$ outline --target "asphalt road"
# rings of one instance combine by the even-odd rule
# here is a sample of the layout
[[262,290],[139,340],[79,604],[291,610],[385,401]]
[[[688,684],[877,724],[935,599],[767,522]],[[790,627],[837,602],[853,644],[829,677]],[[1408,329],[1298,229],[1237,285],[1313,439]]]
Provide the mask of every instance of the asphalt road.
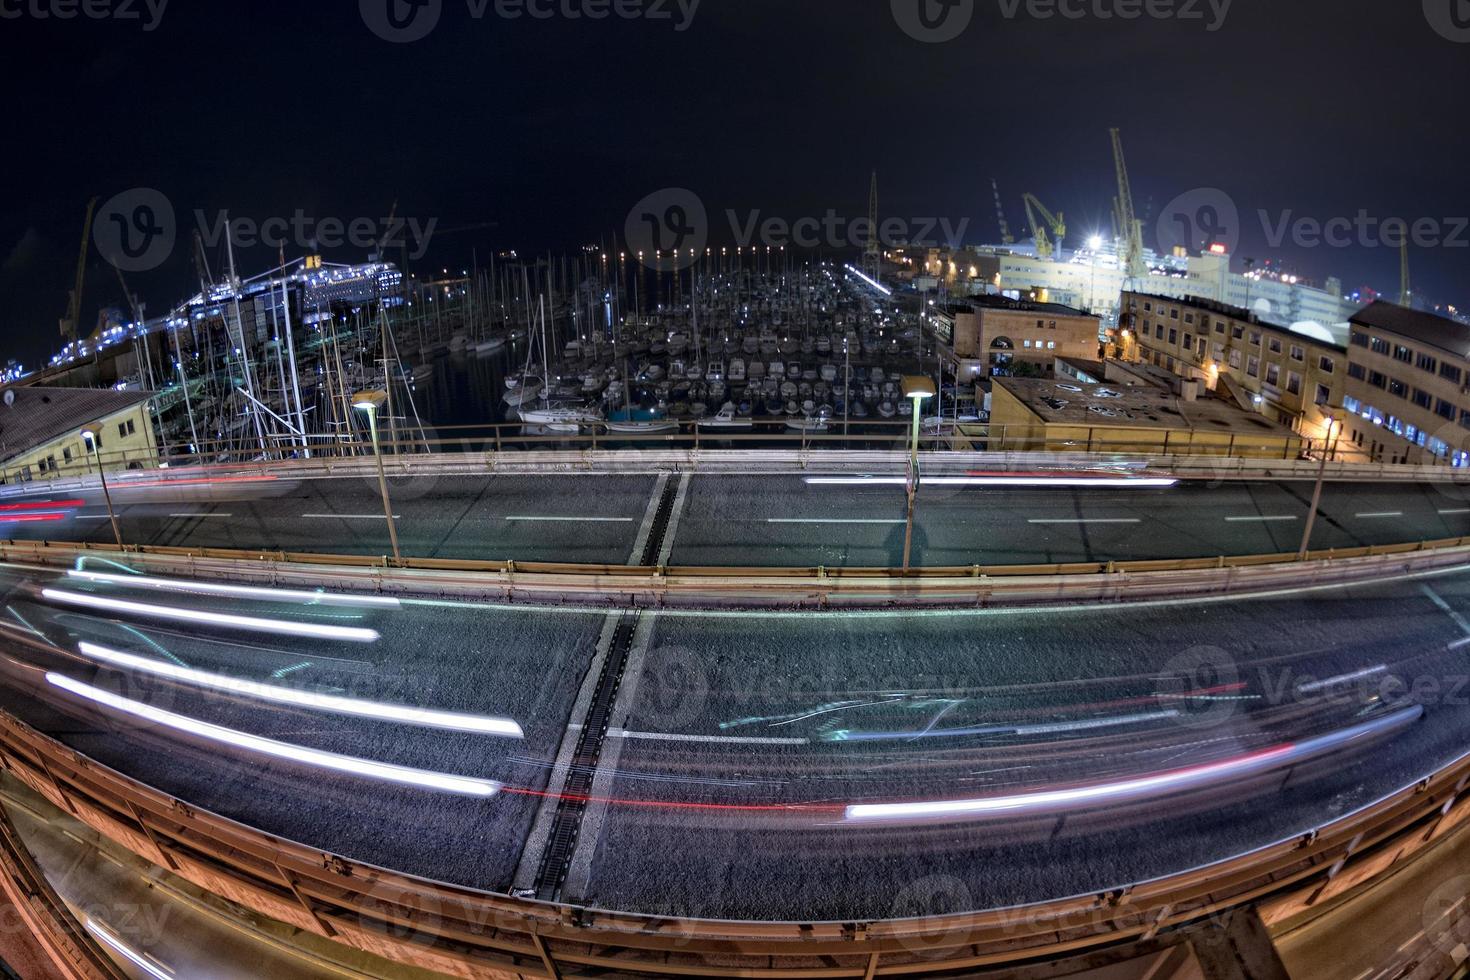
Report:
[[[848,918],[966,910],[1092,892],[1225,857],[1295,834],[1365,804],[1460,755],[1470,729],[1470,573],[1251,599],[960,613],[648,613],[647,642],[631,653],[594,789],[566,899],[645,912],[721,917]],[[384,607],[336,604],[326,600],[197,595],[145,588],[114,567],[118,581],[4,571],[0,706],[88,755],[205,808],[345,857],[482,889],[507,890],[543,797],[606,620],[604,613],[408,601]],[[979,820],[927,819],[895,826],[863,824],[847,807],[1066,792],[1184,770],[1211,775],[1168,799],[1127,797],[1062,819],[1046,808]],[[100,659],[83,642],[163,665],[319,695],[512,720],[524,729],[520,739],[264,701],[255,691],[204,689],[199,682]],[[126,703],[319,752],[501,786],[494,796],[401,785],[361,772],[330,771],[298,755],[294,762],[118,707]],[[1338,745],[1316,761],[1250,778],[1215,778],[1218,766],[1381,721],[1403,705],[1422,705],[1424,720]],[[333,632],[326,638],[283,635],[301,629]]]
[[[1304,482],[1180,484],[1169,489],[924,487],[918,498],[913,560],[920,565],[1012,564],[1199,557],[1295,551],[1305,528],[1313,486]],[[441,558],[627,564],[654,509],[657,479],[650,475],[558,475],[536,476],[426,477],[396,480],[390,493],[404,555]],[[680,508],[670,561],[679,565],[898,566],[902,557],[906,498],[900,486],[829,486],[796,476],[704,476],[693,476]],[[378,555],[391,552],[377,481],[360,478],[294,480],[243,478],[176,484],[161,479],[151,486],[116,490],[114,498],[123,539],[140,544]],[[1470,489],[1444,484],[1328,484],[1312,546],[1326,549],[1470,535]],[[28,510],[0,510],[0,535],[17,538],[106,542],[113,536],[100,493],[68,499],[38,492],[5,504],[30,503]]]

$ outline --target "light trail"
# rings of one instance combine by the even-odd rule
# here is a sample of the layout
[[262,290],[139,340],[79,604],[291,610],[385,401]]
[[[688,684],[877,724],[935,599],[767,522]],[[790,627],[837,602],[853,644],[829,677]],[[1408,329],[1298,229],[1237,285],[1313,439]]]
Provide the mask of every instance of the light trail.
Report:
[[493,781],[409,768],[321,751],[257,736],[201,721],[118,696],[56,673],[46,673],[48,683],[90,701],[156,724],[221,744],[303,765],[405,785],[472,796],[491,797],[501,791],[501,785]]
[[86,502],[80,499],[70,499],[72,500],[34,502],[0,505],[0,514],[17,512],[65,509],[72,509],[85,506]]
[[1404,728],[1422,719],[1424,709],[1417,705],[1380,718],[1325,735],[1211,763],[1126,780],[1020,794],[971,799],[847,805],[846,820],[851,823],[885,823],[951,821],[997,817],[1053,816],[1112,803],[1138,803],[1183,791],[1202,788],[1304,762],[1345,747],[1350,743]]
[[113,650],[88,642],[81,642],[78,647],[84,655],[106,663],[202,687],[272,702],[395,723],[520,739],[525,738],[521,726],[513,720],[389,704],[315,693],[245,680],[166,663]]
[[157,619],[196,623],[280,635],[357,642],[375,642],[380,638],[376,630],[364,628],[293,622],[154,605],[48,588],[42,590],[42,596],[54,602]]
[[[1174,478],[1056,477],[1016,476],[957,476],[953,477],[926,477],[921,479],[920,486],[989,487],[1017,487],[1040,488],[1050,487],[1148,489],[1176,487],[1180,481]],[[907,476],[875,477],[818,476],[803,478],[806,484],[814,486],[907,486]]]
[[76,570],[68,570],[68,577],[123,586],[187,593],[221,595],[244,598],[303,602],[316,605],[387,608],[397,609],[402,605],[397,598],[380,596],[362,596],[301,590],[290,590],[174,579],[134,574],[124,575]]
[[146,973],[160,980],[174,980],[174,972],[157,963],[148,956],[133,949],[124,943],[108,929],[91,918],[86,918],[85,922],[86,928],[101,941],[120,955]]

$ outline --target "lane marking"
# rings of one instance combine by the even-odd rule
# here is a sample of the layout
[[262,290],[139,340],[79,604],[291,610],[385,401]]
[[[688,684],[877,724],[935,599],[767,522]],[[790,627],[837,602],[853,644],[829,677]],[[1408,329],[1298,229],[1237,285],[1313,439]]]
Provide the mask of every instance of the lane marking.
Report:
[[[367,515],[331,514],[304,514],[300,516],[305,519],[332,519],[355,520],[386,520],[385,514]],[[401,515],[393,515],[395,520],[402,520]]]
[[1395,518],[1404,516],[1403,511],[1396,511],[1394,512],[1357,513],[1354,518],[1361,519]]
[[1461,515],[1470,514],[1470,508],[1458,508],[1454,509],[1442,509],[1438,511],[1439,514],[1444,515]]
[[1228,523],[1273,522],[1294,522],[1300,520],[1300,517],[1289,515],[1283,515],[1279,516],[1246,516],[1228,517],[1224,519]]
[[1461,614],[1455,611],[1429,584],[1421,585],[1421,591],[1463,631],[1470,639],[1470,624]]
[[803,524],[870,525],[902,525],[907,523],[901,519],[793,519],[771,518],[766,520],[768,524],[798,525]]
[[231,518],[235,515],[228,513],[174,513],[169,515],[170,518]]
[[631,732],[614,728],[608,732],[608,737],[619,738],[627,740],[643,740],[711,744],[755,745],[777,746],[810,745],[809,740],[802,738],[774,738],[688,735],[664,733]]
[[1032,519],[1027,522],[1033,525],[1074,525],[1097,524],[1140,524],[1142,519],[1106,518],[1101,519]]
[[544,522],[567,523],[634,523],[636,518],[626,517],[569,517],[547,516],[508,516],[503,519],[508,522]]
[[1384,672],[1388,669],[1385,664],[1372,667],[1326,679],[1297,684],[1297,691],[1303,693],[1310,693],[1338,685],[1368,678]]

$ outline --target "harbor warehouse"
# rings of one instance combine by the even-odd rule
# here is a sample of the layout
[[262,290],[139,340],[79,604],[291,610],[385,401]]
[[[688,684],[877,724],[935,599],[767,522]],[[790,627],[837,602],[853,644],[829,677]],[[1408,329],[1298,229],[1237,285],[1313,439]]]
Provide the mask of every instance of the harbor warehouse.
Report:
[[61,474],[86,472],[95,466],[81,432],[90,430],[95,436],[98,451],[111,466],[141,468],[158,466],[158,452],[150,410],[151,392],[15,386],[5,389],[0,406],[0,481],[11,483],[50,478]]

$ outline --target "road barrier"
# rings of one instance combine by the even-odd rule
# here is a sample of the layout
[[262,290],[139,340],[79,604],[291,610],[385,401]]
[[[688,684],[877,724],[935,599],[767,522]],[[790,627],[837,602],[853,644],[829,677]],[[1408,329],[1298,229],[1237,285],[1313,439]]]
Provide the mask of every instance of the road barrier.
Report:
[[1367,867],[1380,874],[1417,858],[1470,816],[1470,756],[1341,819],[1231,860],[1114,890],[1019,908],[900,921],[790,922],[733,922],[654,917],[522,900],[439,884],[351,861],[278,838],[192,806],[91,760],[6,714],[0,714],[0,761],[18,779],[105,836],[195,885],[261,914],[367,952],[464,978],[608,976],[632,977],[859,978],[936,975],[1110,948],[1212,921],[1234,909],[1263,903],[1279,919],[1318,907]]
[[881,609],[920,607],[965,608],[1058,602],[1123,602],[1232,594],[1344,584],[1470,566],[1470,537],[1443,540],[1310,552],[1304,561],[1297,553],[1172,560],[917,568],[908,573],[888,568],[811,568],[649,567],[480,561],[242,551],[238,550],[19,541],[0,542],[0,562],[49,568],[69,568],[91,557],[125,557],[136,569],[170,576],[219,578],[259,585],[341,589],[407,597],[452,597],[470,600],[534,603],[583,603],[605,608],[716,607],[754,608]]

